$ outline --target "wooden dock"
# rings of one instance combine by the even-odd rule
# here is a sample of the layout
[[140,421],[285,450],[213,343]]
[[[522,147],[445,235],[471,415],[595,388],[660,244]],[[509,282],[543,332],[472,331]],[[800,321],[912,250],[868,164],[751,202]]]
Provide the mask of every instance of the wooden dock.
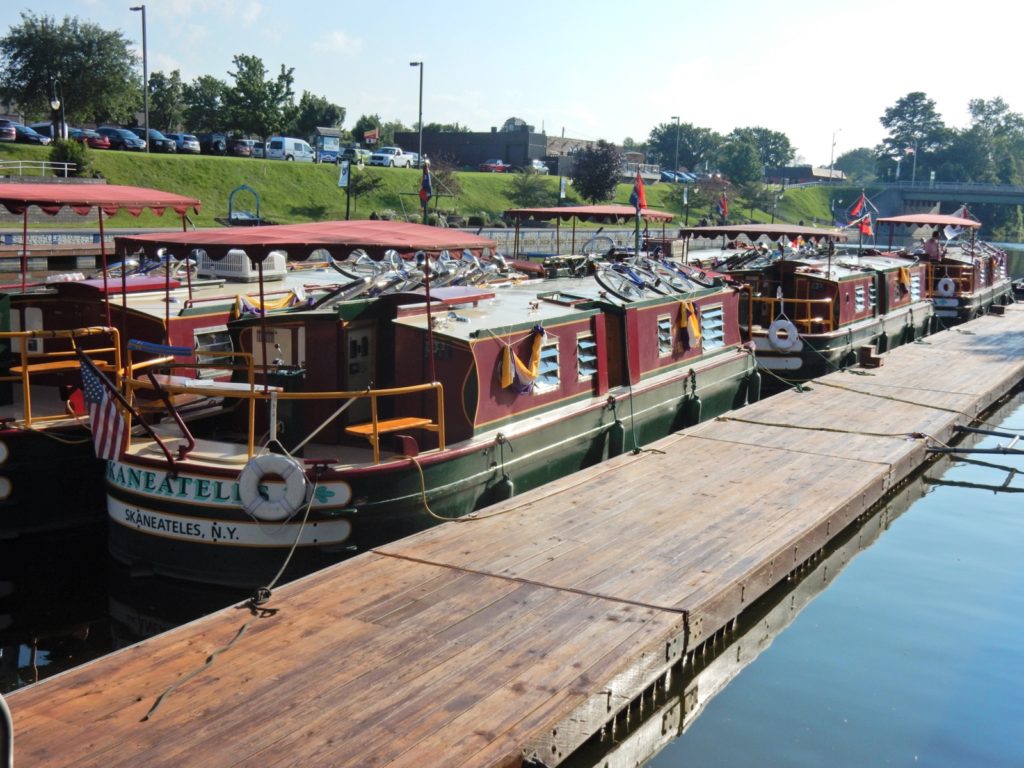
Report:
[[1024,305],[1017,306],[890,352],[882,368],[840,373],[657,442],[640,454],[623,456],[485,510],[477,518],[443,525],[347,561],[277,590],[265,616],[232,607],[7,696],[15,721],[15,766],[275,766],[480,766],[557,765],[645,694],[659,687],[763,594],[814,559],[821,549],[926,461],[929,442],[946,442],[1024,378]]

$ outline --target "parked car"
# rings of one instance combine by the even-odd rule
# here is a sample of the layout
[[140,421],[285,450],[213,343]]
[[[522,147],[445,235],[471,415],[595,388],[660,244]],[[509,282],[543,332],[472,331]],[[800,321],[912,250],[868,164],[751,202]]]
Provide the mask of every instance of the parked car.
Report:
[[[48,137],[52,140],[54,139],[53,132],[54,125],[52,121],[41,121],[29,124],[29,127],[44,136]],[[70,136],[70,129],[65,122],[64,127],[65,135]],[[58,132],[61,130],[58,126]]]
[[100,126],[95,130],[100,134],[105,136],[109,139],[111,149],[130,151],[143,151],[146,147],[146,142],[130,130],[123,128],[112,126]]
[[252,157],[253,153],[253,149],[256,143],[255,140],[239,138],[230,138],[227,147],[228,154],[238,157]]
[[193,134],[178,132],[172,132],[163,134],[168,138],[175,142],[177,153],[196,154],[200,154],[200,144],[198,138]]
[[484,163],[480,164],[479,169],[482,172],[490,172],[494,173],[501,172],[508,172],[511,170],[512,166],[506,163],[501,159],[487,159]]
[[41,134],[29,127],[15,122],[14,126],[16,134],[15,142],[30,144],[43,145],[47,145],[51,143],[51,139],[47,136]]
[[5,119],[0,120],[0,141],[14,142],[16,138],[15,122]]
[[291,137],[274,136],[269,140],[266,153],[267,159],[273,159],[290,161],[313,162],[315,158],[315,154],[309,143],[303,140]]
[[77,128],[70,128],[69,138],[84,144],[90,148],[99,149],[110,149],[111,145],[108,137],[100,134],[96,131],[91,129]]
[[344,147],[339,154],[339,161],[348,160],[351,164],[362,165],[368,163],[372,154],[370,150],[360,147]]
[[265,158],[266,154],[266,146],[264,142],[259,141],[255,141],[252,150],[252,157],[257,158]]
[[[151,152],[172,153],[176,152],[176,141],[167,137],[160,131],[156,129],[150,128],[148,134],[148,143]],[[129,129],[137,136],[144,139],[146,138],[146,129],[142,127],[134,127]]]
[[227,138],[226,134],[218,132],[206,132],[196,134],[198,140],[200,145],[200,151],[204,154],[222,155],[226,154],[227,148]]
[[549,169],[546,163],[540,159],[533,159],[528,167],[536,174],[545,175],[549,174]]
[[369,165],[373,166],[392,167],[411,167],[411,157],[399,147],[380,147],[373,152],[369,160]]

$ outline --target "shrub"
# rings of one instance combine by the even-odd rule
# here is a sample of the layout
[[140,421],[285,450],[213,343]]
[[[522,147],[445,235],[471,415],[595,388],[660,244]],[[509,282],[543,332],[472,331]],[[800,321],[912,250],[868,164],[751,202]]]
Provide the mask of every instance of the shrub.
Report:
[[54,163],[64,163],[73,164],[74,168],[69,170],[69,175],[84,178],[94,178],[96,174],[92,166],[90,150],[82,143],[72,140],[59,139],[51,144],[50,161]]
[[486,216],[482,215],[474,214],[467,217],[467,226],[472,227],[480,227],[486,225]]

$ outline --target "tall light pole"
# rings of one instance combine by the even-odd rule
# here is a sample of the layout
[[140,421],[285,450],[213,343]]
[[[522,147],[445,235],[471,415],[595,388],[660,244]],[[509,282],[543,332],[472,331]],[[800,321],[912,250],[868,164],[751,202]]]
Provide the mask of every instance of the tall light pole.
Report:
[[423,126],[422,115],[423,93],[423,77],[424,65],[423,61],[417,61],[415,62],[410,62],[410,67],[419,67],[419,103],[418,120],[419,140],[418,151],[419,161],[422,167],[423,159]]
[[918,141],[915,137],[913,151],[912,176],[912,184],[916,179],[916,169],[918,149]]
[[130,7],[130,11],[137,12],[141,12],[142,28],[143,64],[143,85],[144,109],[145,151],[150,152],[149,117],[148,78],[147,44],[146,23],[146,5]]
[[[679,154],[680,124],[680,116],[672,116],[671,119],[675,120],[675,164],[673,168],[673,173],[677,175],[679,166],[678,160]],[[676,177],[676,181],[678,182],[678,177]]]
[[50,103],[52,113],[51,118],[51,136],[53,141],[66,138],[65,131],[63,95],[61,83],[59,79],[55,79],[52,86],[52,93]]
[[829,174],[829,183],[831,184],[833,181],[834,153],[836,145],[836,134],[842,130],[841,128],[836,128],[832,135],[832,139],[830,155]]

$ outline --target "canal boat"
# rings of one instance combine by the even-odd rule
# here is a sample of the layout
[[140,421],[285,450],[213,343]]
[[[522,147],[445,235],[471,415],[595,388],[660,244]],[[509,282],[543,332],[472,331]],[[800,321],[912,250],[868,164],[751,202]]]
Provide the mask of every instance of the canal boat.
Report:
[[934,310],[927,292],[928,268],[923,262],[894,254],[835,253],[835,242],[843,236],[840,230],[792,225],[752,225],[682,228],[681,237],[723,238],[733,244],[741,238],[751,245],[716,261],[716,268],[742,284],[743,308],[740,321],[746,338],[755,345],[758,366],[766,373],[765,391],[776,391],[858,363],[877,364],[880,353],[928,334]]
[[[955,325],[989,312],[993,306],[1007,305],[1015,300],[1012,282],[1007,270],[1007,253],[977,238],[981,223],[969,216],[963,207],[952,215],[934,214],[911,214],[877,219],[878,225],[888,225],[889,235],[888,252],[917,257],[927,266],[926,290],[935,307],[936,326],[943,327]],[[938,233],[943,244],[938,259],[929,259],[918,239],[922,233]],[[899,249],[895,247],[898,234],[911,241]]]
[[[164,575],[231,586],[259,587],[281,573],[303,572],[449,519],[465,518],[481,507],[624,452],[638,450],[649,441],[752,400],[759,396],[759,379],[750,346],[742,342],[738,320],[740,292],[718,280],[683,294],[650,294],[632,301],[617,297],[588,275],[578,278],[495,279],[481,284],[434,287],[349,299],[343,290],[311,307],[242,318],[228,324],[238,364],[217,418],[150,418],[149,433],[134,432],[125,452],[106,469],[111,554],[120,561]],[[118,249],[168,249],[180,258],[199,248],[212,258],[239,248],[257,265],[273,249],[284,249],[292,260],[326,250],[341,269],[352,266],[353,252],[380,259],[389,249],[437,274],[456,237],[467,251],[464,260],[493,258],[493,241],[456,231],[411,224],[354,221],[230,231],[118,238]],[[129,398],[187,395],[188,384],[136,375],[126,380]]]
[[[123,339],[114,324],[109,300],[115,281],[102,280],[79,290],[94,291],[98,298],[90,309],[69,295],[77,289],[69,283],[51,283],[41,276],[33,277],[30,271],[47,269],[33,258],[28,226],[30,211],[53,215],[65,210],[98,217],[101,260],[106,266],[105,218],[123,210],[137,216],[145,209],[162,215],[171,210],[185,223],[188,212],[200,210],[198,199],[152,189],[101,184],[44,183],[13,183],[0,185],[0,205],[22,218],[22,236],[15,256],[20,276],[0,291],[0,539],[102,521],[102,485],[95,482],[103,471],[93,452],[74,348],[89,349],[100,367],[116,379],[119,373]],[[133,334],[156,341],[163,339],[163,327],[133,327]]]

